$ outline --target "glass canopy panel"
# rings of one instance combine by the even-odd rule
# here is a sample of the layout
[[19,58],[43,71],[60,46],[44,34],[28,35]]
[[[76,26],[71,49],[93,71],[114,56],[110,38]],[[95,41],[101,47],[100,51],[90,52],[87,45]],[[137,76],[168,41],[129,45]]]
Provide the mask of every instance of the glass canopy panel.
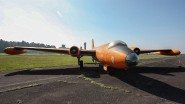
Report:
[[110,43],[109,44],[108,48],[111,48],[117,46],[127,46],[127,44],[125,42],[118,40]]

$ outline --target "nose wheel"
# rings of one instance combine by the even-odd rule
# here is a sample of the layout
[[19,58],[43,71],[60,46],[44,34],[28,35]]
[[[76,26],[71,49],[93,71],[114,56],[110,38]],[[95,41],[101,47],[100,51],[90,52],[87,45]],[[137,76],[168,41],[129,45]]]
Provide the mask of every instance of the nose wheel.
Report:
[[110,67],[107,68],[107,73],[112,76],[114,76],[116,73],[115,69],[114,69]]

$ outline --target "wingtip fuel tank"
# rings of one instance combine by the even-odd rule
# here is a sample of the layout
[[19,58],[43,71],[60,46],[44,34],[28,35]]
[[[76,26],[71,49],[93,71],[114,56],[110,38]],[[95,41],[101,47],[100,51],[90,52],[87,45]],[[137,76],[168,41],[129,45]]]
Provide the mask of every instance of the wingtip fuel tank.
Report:
[[25,53],[24,49],[18,49],[14,47],[8,47],[4,49],[4,52],[10,55],[17,55]]

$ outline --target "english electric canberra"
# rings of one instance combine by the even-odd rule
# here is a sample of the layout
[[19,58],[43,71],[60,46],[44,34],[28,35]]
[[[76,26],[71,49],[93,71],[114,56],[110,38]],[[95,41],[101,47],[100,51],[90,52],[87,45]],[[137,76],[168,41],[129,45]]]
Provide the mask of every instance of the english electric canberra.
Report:
[[140,54],[154,52],[157,54],[163,55],[167,55],[171,56],[178,55],[181,53],[179,50],[167,49],[147,50],[142,50],[137,47],[128,47],[126,43],[122,41],[116,41],[109,43],[107,43],[97,47],[94,47],[94,40],[92,40],[92,49],[90,50],[79,49],[77,46],[73,46],[70,48],[49,48],[31,47],[22,47],[18,46],[14,47],[8,47],[3,51],[6,53],[12,55],[17,55],[21,54],[26,53],[26,50],[33,50],[51,52],[65,54],[71,55],[73,57],[77,57],[80,68],[83,68],[83,61],[79,59],[84,56],[92,56],[92,59],[97,61],[103,64],[103,68],[104,70],[109,72],[109,74],[112,69],[123,69],[137,65],[139,60],[138,55]]

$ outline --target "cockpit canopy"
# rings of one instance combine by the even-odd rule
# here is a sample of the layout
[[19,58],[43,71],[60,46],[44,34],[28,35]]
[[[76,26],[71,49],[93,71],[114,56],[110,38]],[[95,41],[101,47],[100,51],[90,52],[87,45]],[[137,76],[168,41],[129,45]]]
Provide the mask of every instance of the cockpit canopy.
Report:
[[128,45],[124,42],[120,40],[116,40],[116,41],[109,43],[109,44],[108,48],[112,48],[116,46],[126,46]]

